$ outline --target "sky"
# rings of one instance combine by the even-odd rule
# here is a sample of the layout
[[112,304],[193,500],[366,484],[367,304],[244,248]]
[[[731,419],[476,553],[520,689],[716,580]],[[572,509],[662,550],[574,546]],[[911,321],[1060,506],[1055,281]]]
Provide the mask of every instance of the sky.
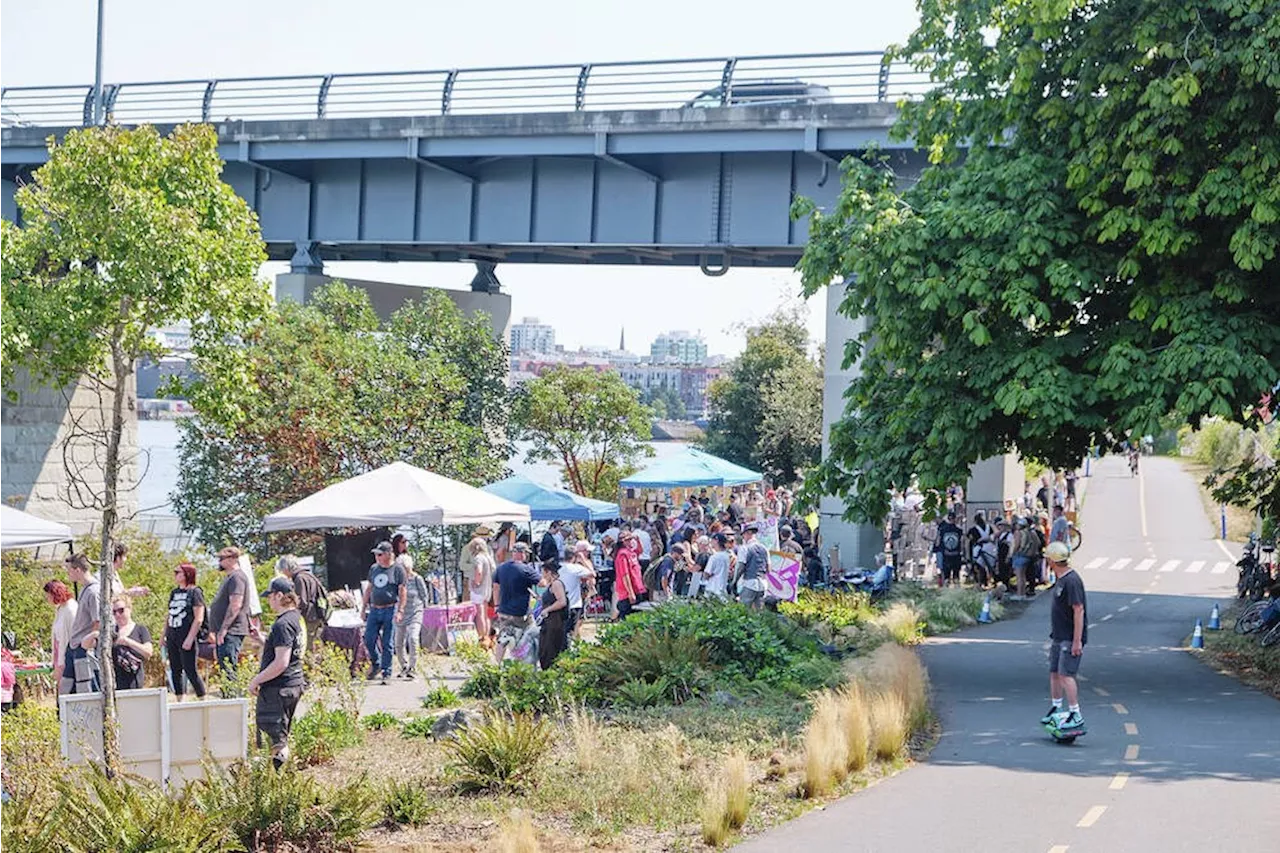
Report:
[[[604,0],[474,0],[450,3],[404,0],[218,0],[217,4],[166,0],[105,0],[103,77],[106,82],[544,64],[868,50],[875,51],[906,39],[918,17],[913,0],[810,0],[793,8],[766,0],[649,0],[641,4]],[[500,264],[496,275],[512,298],[512,321],[532,315],[556,327],[558,344],[615,346],[624,326],[629,350],[643,352],[659,333],[679,328],[702,332],[713,354],[736,355],[743,346],[742,330],[779,307],[800,304],[798,275],[788,270],[736,270],[712,279],[696,269]],[[90,84],[94,70],[96,0],[11,0],[0,6],[0,86]],[[439,287],[465,287],[475,272],[470,264],[422,263],[411,264],[329,263],[327,274]],[[816,342],[824,339],[824,299],[818,294],[807,304],[809,333]],[[284,267],[276,263],[263,269],[271,277]]]

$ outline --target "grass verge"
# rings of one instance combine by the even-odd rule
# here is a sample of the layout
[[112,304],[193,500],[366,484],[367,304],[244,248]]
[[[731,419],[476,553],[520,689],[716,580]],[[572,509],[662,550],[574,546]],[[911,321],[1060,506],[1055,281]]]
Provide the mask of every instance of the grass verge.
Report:
[[[1215,501],[1209,489],[1204,485],[1204,481],[1211,471],[1210,467],[1187,457],[1177,457],[1178,461],[1195,480],[1206,515],[1214,531],[1215,539],[1221,535],[1221,504]],[[1255,529],[1255,515],[1243,507],[1227,505],[1227,540],[1238,543],[1246,541],[1250,532]]]
[[1232,627],[1241,608],[1235,605],[1222,613],[1223,631],[1205,631],[1205,647],[1200,656],[1217,669],[1280,700],[1280,645],[1264,649],[1258,642],[1259,633],[1244,635],[1236,634]]

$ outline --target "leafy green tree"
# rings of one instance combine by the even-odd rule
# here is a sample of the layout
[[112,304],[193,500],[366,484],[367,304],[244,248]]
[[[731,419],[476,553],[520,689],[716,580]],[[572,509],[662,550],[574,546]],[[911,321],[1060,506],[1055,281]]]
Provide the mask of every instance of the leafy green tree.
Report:
[[[401,460],[477,486],[501,477],[509,457],[504,409],[505,347],[492,336],[486,317],[466,318],[446,295],[435,292],[398,310],[386,323],[380,323],[365,292],[336,281],[318,292],[310,304],[282,303],[244,343],[253,391],[241,402],[249,416],[231,423],[200,414],[182,423],[179,478],[173,506],[185,525],[211,546],[252,541],[262,517],[335,482]],[[314,547],[314,536],[291,533],[289,543],[300,550]]]
[[642,402],[654,409],[654,417],[661,419],[683,420],[687,418],[687,409],[678,391],[668,385],[664,382],[655,388],[648,389],[641,398]]
[[[196,390],[193,403],[231,423],[245,416],[233,392],[243,386],[243,355],[222,342],[250,333],[269,305],[269,291],[255,276],[265,256],[255,215],[222,179],[215,132],[208,126],[180,126],[165,138],[146,125],[134,130],[99,128],[70,131],[61,143],[50,142],[48,162],[15,195],[22,225],[3,221],[3,372],[7,384],[17,366],[25,367],[35,379],[59,386],[78,381],[93,384],[103,405],[90,439],[102,449],[103,485],[99,492],[87,482],[73,484],[81,498],[102,510],[99,554],[111,554],[118,532],[121,483],[121,444],[131,379],[139,357],[160,355],[152,330],[182,320],[191,322],[192,349],[207,381]],[[104,758],[110,772],[118,766],[110,637],[98,645],[104,696]],[[101,587],[111,589],[112,568],[108,559],[102,567]],[[110,596],[103,596],[99,620],[110,626]]]
[[731,364],[727,373],[713,382],[707,393],[713,412],[707,432],[705,450],[733,462],[762,471],[778,482],[793,483],[802,469],[818,462],[821,448],[821,369],[806,352],[809,341],[803,318],[798,312],[777,312],[761,324],[746,330],[746,345],[741,355]]
[[831,456],[809,482],[811,490],[845,497],[850,518],[874,521],[884,516],[890,490],[906,488],[915,474],[927,490],[965,479],[972,462],[1010,449],[1057,466],[1075,465],[1091,445],[1113,446],[1127,434],[1151,434],[1169,413],[1197,425],[1206,414],[1242,421],[1280,371],[1280,292],[1276,289],[1280,207],[1280,19],[1269,0],[1138,0],[1089,4],[1059,0],[933,0],[922,5],[922,23],[900,53],[931,74],[938,87],[920,102],[904,104],[896,132],[928,149],[934,163],[905,191],[875,157],[844,163],[842,195],[829,211],[800,201],[796,213],[811,216],[811,240],[800,265],[807,292],[847,280],[842,312],[875,318],[870,332],[846,346],[846,362],[861,358],[861,374],[848,391],[845,418],[833,428]]
[[651,437],[651,411],[639,401],[637,392],[627,386],[615,371],[602,372],[559,365],[524,384],[517,398],[512,420],[521,437],[534,443],[527,454],[527,461],[547,461],[561,464],[565,485],[579,495],[616,501],[619,480],[634,471],[637,459],[653,454],[645,442]]

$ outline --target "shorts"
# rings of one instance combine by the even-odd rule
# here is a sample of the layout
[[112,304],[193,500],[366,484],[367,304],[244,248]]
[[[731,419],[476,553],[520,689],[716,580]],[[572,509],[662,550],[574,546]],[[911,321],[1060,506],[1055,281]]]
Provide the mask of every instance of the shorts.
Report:
[[303,687],[278,687],[262,686],[259,692],[256,709],[256,726],[270,741],[274,752],[286,745],[294,714],[303,691]]
[[498,643],[508,642],[513,645],[520,640],[530,623],[528,616],[516,616],[498,613],[496,618],[495,627]]
[[583,616],[583,606],[569,608],[568,615],[566,619],[566,635],[572,635],[581,621]]
[[1071,641],[1052,641],[1049,652],[1049,672],[1069,676],[1075,676],[1079,669],[1083,654],[1083,647],[1080,656],[1070,654]]

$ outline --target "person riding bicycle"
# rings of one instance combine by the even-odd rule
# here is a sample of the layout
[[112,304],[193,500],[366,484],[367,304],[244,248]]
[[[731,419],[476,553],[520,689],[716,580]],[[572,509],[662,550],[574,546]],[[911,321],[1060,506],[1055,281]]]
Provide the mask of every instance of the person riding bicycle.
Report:
[[1130,446],[1128,453],[1128,463],[1131,471],[1131,475],[1136,476],[1139,469],[1139,449],[1135,446]]

